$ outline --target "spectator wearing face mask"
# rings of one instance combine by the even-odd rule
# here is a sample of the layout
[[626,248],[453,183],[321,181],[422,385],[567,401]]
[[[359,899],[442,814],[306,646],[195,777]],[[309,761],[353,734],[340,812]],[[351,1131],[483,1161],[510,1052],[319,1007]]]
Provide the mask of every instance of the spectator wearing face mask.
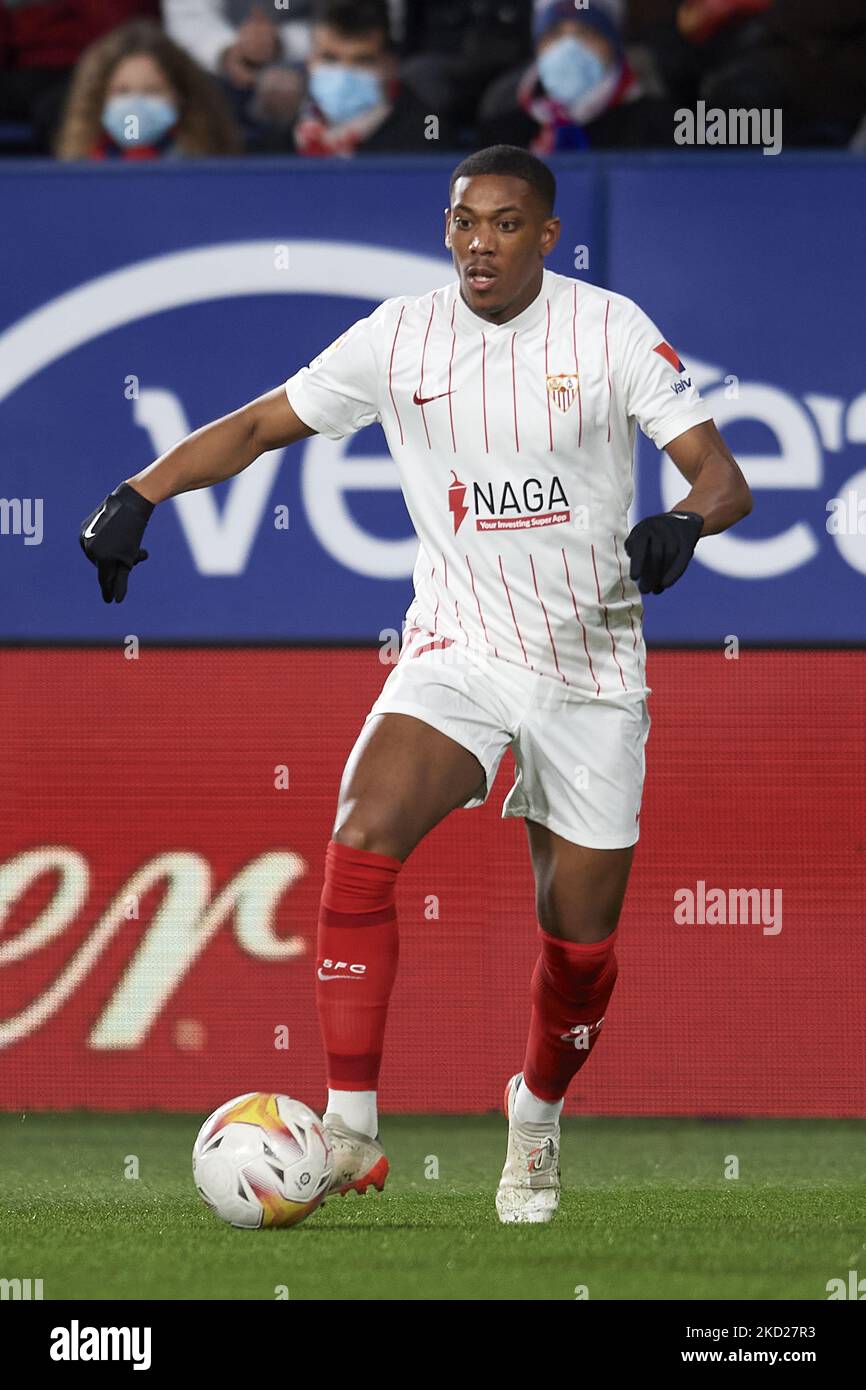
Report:
[[521,145],[542,156],[561,150],[664,147],[674,145],[675,104],[664,98],[646,96],[626,56],[616,8],[599,0],[589,0],[587,7],[576,11],[572,0],[540,0],[534,11],[535,63],[518,74],[506,74],[485,93],[480,114],[479,146],[502,143]]
[[85,50],[106,33],[133,20],[158,15],[158,0],[0,0],[0,121],[24,127],[10,137],[12,145],[22,153],[50,154],[74,69]]
[[437,129],[428,120],[430,114],[417,96],[400,82],[385,0],[319,0],[314,12],[311,53],[307,62],[307,95],[293,131],[295,149],[299,154],[313,156],[351,156],[362,153],[406,152],[449,148],[450,134],[439,121],[436,139],[427,134]]
[[240,153],[242,145],[224,98],[214,82],[154,22],[140,21],[118,28],[86,50],[75,72],[55,147],[59,159],[111,159],[142,160]]

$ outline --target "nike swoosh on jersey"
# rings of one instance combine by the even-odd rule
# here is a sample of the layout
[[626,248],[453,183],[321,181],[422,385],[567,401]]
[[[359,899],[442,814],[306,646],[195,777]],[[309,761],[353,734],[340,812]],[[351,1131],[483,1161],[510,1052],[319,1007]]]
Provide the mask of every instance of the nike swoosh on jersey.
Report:
[[427,397],[419,397],[417,389],[412,399],[414,404],[421,406],[426,404],[432,401],[454,393],[453,390],[440,393]]
[[325,974],[320,967],[317,972],[318,978],[323,981],[334,979],[343,979],[356,980],[363,977],[359,975],[345,974],[340,973],[336,974]]

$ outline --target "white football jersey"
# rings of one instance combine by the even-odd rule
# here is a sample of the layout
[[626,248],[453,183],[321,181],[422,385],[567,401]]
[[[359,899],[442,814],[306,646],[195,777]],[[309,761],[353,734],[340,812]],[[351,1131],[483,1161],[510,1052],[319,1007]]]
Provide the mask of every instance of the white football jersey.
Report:
[[544,269],[541,292],[525,310],[504,324],[491,324],[467,307],[456,281],[420,297],[400,296],[385,301],[285,383],[288,400],[299,417],[314,430],[336,441],[375,421],[381,422],[420,546],[413,577],[415,594],[406,615],[406,626],[426,628],[445,644],[457,642],[549,676],[583,696],[619,698],[646,693],[641,599],[624,548],[632,490],[635,424],[661,449],[685,430],[712,418],[674,350],[642,309],[623,295]]

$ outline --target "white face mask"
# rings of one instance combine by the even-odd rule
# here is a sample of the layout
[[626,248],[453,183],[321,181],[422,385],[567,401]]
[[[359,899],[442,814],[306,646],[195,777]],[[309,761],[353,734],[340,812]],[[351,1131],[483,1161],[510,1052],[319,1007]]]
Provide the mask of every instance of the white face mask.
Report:
[[543,85],[551,98],[565,107],[570,107],[584,99],[603,82],[608,69],[596,51],[572,36],[567,35],[557,40],[542,51],[538,58],[538,72]]
[[377,105],[383,99],[383,90],[380,78],[374,72],[333,64],[322,64],[314,69],[310,77],[310,89],[312,97],[331,124],[340,124]]
[[119,147],[131,146],[154,145],[177,123],[179,113],[175,105],[165,97],[132,92],[117,95],[107,100],[103,108],[101,119],[103,127]]

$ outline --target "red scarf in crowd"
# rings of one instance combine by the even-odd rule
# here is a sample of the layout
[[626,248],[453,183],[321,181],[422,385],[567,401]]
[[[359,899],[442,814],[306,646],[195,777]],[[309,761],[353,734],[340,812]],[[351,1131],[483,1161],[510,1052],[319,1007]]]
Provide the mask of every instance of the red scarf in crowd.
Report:
[[531,153],[543,156],[562,148],[577,147],[589,141],[570,138],[569,132],[587,125],[604,111],[633,100],[642,95],[641,85],[627,60],[623,58],[619,67],[612,70],[594,92],[571,107],[563,106],[548,95],[540,81],[536,63],[527,70],[519,84],[517,94],[518,104],[542,127],[530,144]]

